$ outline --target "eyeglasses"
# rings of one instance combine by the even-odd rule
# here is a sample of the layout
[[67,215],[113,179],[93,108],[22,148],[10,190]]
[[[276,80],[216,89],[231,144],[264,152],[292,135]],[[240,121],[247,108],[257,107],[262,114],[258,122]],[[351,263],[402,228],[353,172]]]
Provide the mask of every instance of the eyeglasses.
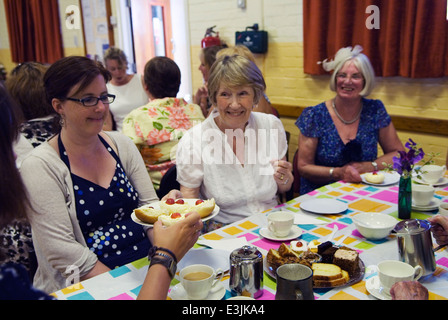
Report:
[[80,99],[73,98],[67,97],[66,99],[68,100],[82,103],[84,106],[89,107],[96,106],[100,100],[103,104],[109,104],[113,102],[114,102],[116,96],[111,94],[107,94],[99,97],[93,97],[93,96]]
[[341,80],[347,80],[345,79],[349,78],[354,81],[357,81],[364,80],[363,75],[358,73],[354,74],[349,77],[347,74],[343,73],[338,73],[337,72],[336,77]]

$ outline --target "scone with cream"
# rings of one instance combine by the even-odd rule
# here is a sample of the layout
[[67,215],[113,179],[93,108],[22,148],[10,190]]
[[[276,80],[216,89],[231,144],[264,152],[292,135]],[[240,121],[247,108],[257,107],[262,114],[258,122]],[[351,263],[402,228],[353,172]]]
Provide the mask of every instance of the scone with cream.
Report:
[[380,172],[369,172],[371,173],[366,173],[365,176],[366,181],[372,183],[377,184],[382,184],[385,178],[384,174]]

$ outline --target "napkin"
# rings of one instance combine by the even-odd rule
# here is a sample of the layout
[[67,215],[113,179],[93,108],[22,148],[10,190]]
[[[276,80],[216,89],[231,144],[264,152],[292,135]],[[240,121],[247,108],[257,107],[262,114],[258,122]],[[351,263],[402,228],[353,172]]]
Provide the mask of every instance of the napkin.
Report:
[[232,239],[210,240],[203,239],[199,239],[196,244],[204,245],[214,249],[218,249],[228,251],[230,255],[233,250],[240,248],[244,245],[248,245],[247,239],[243,238],[232,238]]
[[321,224],[326,224],[329,222],[322,219],[318,219],[301,212],[294,215],[294,224],[302,225],[309,224],[314,224],[312,225]]

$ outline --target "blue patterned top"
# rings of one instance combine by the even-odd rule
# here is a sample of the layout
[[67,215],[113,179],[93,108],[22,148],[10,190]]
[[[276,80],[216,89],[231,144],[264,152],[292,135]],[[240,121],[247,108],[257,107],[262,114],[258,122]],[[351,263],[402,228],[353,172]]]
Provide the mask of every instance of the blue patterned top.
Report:
[[[152,245],[149,240],[142,226],[132,221],[131,214],[134,208],[138,207],[139,195],[128,179],[118,156],[102,137],[98,136],[109,152],[117,162],[115,173],[108,188],[105,188],[72,173],[72,177],[75,194],[77,217],[87,245],[98,257],[101,262],[112,269],[146,256]],[[69,159],[59,135],[58,141],[61,158],[70,169]]]
[[[362,98],[363,108],[360,119],[357,135],[355,139],[346,144],[342,141],[324,102],[316,106],[306,108],[302,113],[295,123],[303,135],[309,137],[318,138],[318,143],[315,158],[315,164],[330,167],[341,167],[350,162],[355,161],[373,161],[377,158],[378,148],[379,129],[386,127],[391,123],[391,119],[381,101]],[[304,178],[301,178],[300,194],[304,194],[322,186],[314,183]]]

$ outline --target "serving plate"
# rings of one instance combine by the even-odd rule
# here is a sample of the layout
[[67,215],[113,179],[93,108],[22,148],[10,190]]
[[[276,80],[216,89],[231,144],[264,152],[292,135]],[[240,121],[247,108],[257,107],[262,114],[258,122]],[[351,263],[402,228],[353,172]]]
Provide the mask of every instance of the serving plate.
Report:
[[[363,261],[359,257],[359,267],[354,274],[349,274],[350,278],[348,282],[344,284],[337,286],[330,286],[326,287],[324,286],[312,287],[315,289],[327,289],[345,287],[353,285],[357,283],[363,279],[365,274],[365,265]],[[273,268],[269,265],[267,261],[267,257],[264,257],[263,266],[265,272],[275,281],[276,281],[276,273]]]
[[[134,222],[147,227],[153,227],[153,224],[151,223],[144,222],[137,218],[134,212],[131,213],[131,218]],[[219,213],[220,209],[219,207],[216,203],[214,209],[210,215],[202,219],[203,223],[204,222],[211,219],[216,216]],[[162,201],[158,201],[139,207],[141,208],[152,207],[155,209],[160,209],[160,202]],[[185,202],[192,206],[194,206],[197,200],[200,200],[198,199],[188,199],[182,198]]]

